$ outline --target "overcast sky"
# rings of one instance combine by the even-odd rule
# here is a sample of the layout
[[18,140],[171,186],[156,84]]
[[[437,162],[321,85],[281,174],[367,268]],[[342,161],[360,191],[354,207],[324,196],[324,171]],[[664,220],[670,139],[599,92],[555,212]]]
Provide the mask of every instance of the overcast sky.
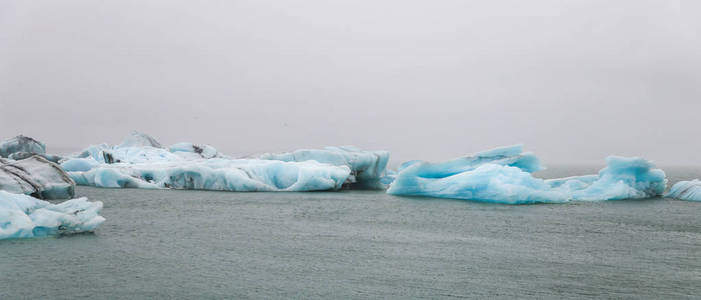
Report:
[[119,0],[49,1],[0,0],[0,139],[23,133],[45,142],[52,153],[103,142],[118,143],[134,129],[151,134],[164,144],[186,141],[211,144],[226,154],[238,155],[333,145],[356,145],[364,148],[390,150],[394,164],[409,159],[444,160],[496,146],[523,143],[548,163],[600,163],[609,154],[644,156],[661,164],[701,164],[701,0],[505,1],[310,0],[300,1],[172,1]]

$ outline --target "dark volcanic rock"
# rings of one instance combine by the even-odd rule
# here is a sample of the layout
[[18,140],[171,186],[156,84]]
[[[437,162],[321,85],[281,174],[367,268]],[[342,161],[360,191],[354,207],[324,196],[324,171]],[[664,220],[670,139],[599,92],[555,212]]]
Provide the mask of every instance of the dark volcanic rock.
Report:
[[54,163],[59,163],[59,162],[62,158],[63,157],[57,155],[45,154],[26,152],[17,152],[10,154],[8,158],[14,160],[22,160],[30,157],[35,155],[40,156]]

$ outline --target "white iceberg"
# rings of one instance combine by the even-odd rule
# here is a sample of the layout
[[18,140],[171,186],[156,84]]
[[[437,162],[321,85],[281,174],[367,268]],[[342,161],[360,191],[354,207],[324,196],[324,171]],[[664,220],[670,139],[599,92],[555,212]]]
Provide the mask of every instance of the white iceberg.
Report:
[[312,191],[340,189],[351,178],[351,169],[345,163],[336,165],[314,161],[301,162],[261,159],[232,159],[218,152],[213,146],[188,143],[178,143],[164,149],[155,139],[142,134],[134,133],[121,144],[113,147],[105,144],[89,147],[82,152],[62,161],[61,165],[77,184],[101,187],[124,188],[161,188],[233,191]]
[[673,185],[669,192],[665,194],[665,197],[668,197],[682,200],[695,201],[701,201],[701,180],[696,179],[689,181],[680,181]]
[[56,164],[51,162],[40,156],[32,156],[25,159],[16,161],[3,159],[0,158],[0,190],[3,190],[14,193],[31,195],[40,199],[69,199],[73,197],[75,184],[64,170]]
[[343,146],[341,147],[327,147],[323,149],[303,149],[287,153],[274,154],[268,153],[264,154],[259,158],[269,160],[276,160],[290,162],[301,162],[312,161],[339,166],[346,166],[350,168],[351,172],[347,183],[354,188],[362,188],[379,189],[385,187],[381,181],[386,174],[386,168],[389,161],[389,152],[385,151],[365,151],[353,146]]
[[0,190],[0,239],[40,237],[50,235],[77,233],[93,231],[106,220],[99,213],[103,206],[102,202],[90,202],[85,198],[72,199],[59,204],[54,204],[22,194],[15,194]]
[[647,198],[661,195],[666,187],[665,173],[659,169],[655,169],[652,163],[640,158],[625,158],[612,156],[607,159],[608,167],[601,170],[598,175],[589,175],[547,180],[534,177],[531,172],[542,169],[538,160],[532,153],[524,153],[521,144],[492,150],[438,164],[415,161],[403,164],[387,192],[396,195],[425,196],[460,199],[511,204],[546,203],[560,203],[575,200],[584,200],[588,201]]

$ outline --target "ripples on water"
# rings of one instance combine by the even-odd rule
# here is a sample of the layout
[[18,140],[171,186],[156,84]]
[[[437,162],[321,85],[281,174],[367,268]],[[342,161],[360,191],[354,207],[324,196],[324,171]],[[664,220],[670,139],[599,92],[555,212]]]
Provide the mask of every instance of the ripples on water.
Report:
[[[381,192],[359,191],[304,193],[237,193],[194,191],[102,189],[78,187],[77,194],[105,202],[103,214],[108,220],[95,234],[24,240],[0,241],[0,298],[252,298],[403,298],[508,297],[531,298],[629,297],[661,298],[696,297],[701,291],[701,203],[659,198],[655,199],[512,206],[441,199],[394,197]],[[556,170],[540,173],[543,178],[595,173],[598,168],[570,167],[565,172]],[[700,169],[678,169],[667,170],[671,184],[677,180],[701,177]]]

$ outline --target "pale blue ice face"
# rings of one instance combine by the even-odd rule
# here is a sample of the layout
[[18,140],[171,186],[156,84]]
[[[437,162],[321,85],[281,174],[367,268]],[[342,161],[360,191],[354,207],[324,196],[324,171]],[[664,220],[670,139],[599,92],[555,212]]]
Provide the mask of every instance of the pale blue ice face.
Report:
[[661,195],[666,187],[665,173],[659,169],[655,169],[653,164],[641,158],[625,158],[612,156],[607,159],[608,167],[601,170],[599,175],[589,175],[547,180],[533,177],[531,172],[542,169],[535,155],[522,152],[522,146],[516,145],[492,150],[442,163],[413,162],[402,167],[388,189],[388,193],[398,195],[428,196],[513,204],[540,203],[560,203],[572,200],[590,200],[588,201],[645,198]]
[[689,181],[681,181],[674,184],[670,190],[665,196],[682,200],[697,201],[701,201],[701,180],[696,179]]

